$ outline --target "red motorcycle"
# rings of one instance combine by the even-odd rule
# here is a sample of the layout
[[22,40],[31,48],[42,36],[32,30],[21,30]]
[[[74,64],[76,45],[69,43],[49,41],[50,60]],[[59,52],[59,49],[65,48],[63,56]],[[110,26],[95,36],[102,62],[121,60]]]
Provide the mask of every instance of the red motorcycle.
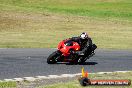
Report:
[[61,41],[58,45],[58,50],[49,55],[49,57],[47,59],[47,63],[50,64],[54,64],[58,62],[68,62],[74,64],[83,63],[92,56],[94,55],[94,50],[98,47],[94,44],[91,46],[89,46],[89,48],[92,47],[96,47],[93,49],[91,50],[93,51],[88,51],[84,53],[80,52],[79,49],[80,51],[80,46],[77,42],[71,41],[70,41],[66,39],[66,40]]

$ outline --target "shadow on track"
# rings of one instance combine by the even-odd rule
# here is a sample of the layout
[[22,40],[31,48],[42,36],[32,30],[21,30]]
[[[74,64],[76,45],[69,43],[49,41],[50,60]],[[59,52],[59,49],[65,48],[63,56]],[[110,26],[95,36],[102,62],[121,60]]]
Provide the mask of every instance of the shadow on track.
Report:
[[56,64],[60,64],[73,65],[95,65],[99,63],[95,62],[86,62],[79,64],[75,64],[62,62],[63,63],[58,63]]
[[78,65],[95,65],[99,63],[96,62],[87,62],[83,63]]

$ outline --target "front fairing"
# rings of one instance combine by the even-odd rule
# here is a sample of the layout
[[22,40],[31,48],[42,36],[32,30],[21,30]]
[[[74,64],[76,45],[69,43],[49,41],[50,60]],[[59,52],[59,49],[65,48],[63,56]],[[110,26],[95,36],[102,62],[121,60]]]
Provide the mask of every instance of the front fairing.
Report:
[[67,40],[64,40],[62,41],[58,44],[58,50],[60,50],[64,56],[67,56],[71,53],[69,52],[72,48],[72,50],[76,51],[80,50],[80,47],[78,43],[77,42],[73,42],[72,40],[72,44],[70,40],[70,43],[67,43]]

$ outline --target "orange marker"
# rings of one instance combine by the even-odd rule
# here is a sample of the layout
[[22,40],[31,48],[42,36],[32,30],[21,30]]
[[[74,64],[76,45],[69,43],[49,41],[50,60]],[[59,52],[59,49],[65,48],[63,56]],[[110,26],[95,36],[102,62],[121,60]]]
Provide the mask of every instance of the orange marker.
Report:
[[85,72],[84,69],[84,67],[82,67],[82,77],[88,77],[88,71]]

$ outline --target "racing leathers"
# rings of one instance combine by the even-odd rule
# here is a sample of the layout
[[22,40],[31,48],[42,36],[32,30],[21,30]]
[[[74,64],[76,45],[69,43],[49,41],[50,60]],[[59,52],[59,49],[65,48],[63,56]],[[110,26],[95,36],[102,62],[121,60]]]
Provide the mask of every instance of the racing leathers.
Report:
[[84,55],[88,53],[92,53],[90,52],[94,53],[94,51],[97,47],[94,43],[94,45],[93,47],[92,39],[88,37],[89,38],[83,39],[82,39],[79,37],[73,37],[68,39],[71,41],[77,42],[80,46],[80,51],[78,51],[76,52],[80,54],[84,54]]

